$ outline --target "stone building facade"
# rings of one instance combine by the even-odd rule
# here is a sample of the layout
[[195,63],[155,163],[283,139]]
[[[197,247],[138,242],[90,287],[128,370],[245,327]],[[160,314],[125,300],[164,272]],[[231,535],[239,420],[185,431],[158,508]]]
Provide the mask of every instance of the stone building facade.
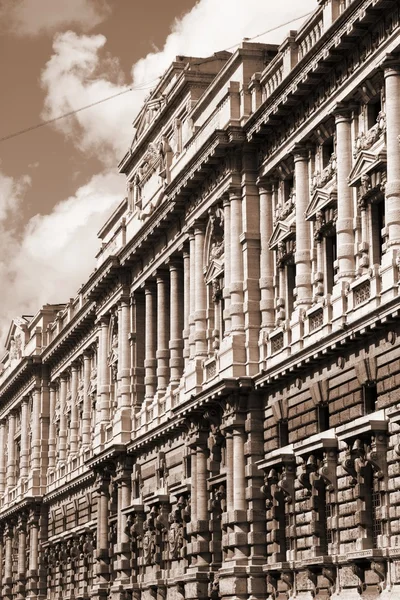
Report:
[[298,32],[291,31],[281,46],[244,42],[234,53],[220,52],[209,58],[177,57],[148,98],[134,124],[133,144],[118,167],[127,177],[127,196],[102,228],[96,270],[66,305],[45,305],[36,316],[16,318],[10,327],[0,378],[0,544],[1,597],[5,600],[35,599],[246,600],[400,598],[400,44],[399,3],[394,0],[319,0],[318,8]]

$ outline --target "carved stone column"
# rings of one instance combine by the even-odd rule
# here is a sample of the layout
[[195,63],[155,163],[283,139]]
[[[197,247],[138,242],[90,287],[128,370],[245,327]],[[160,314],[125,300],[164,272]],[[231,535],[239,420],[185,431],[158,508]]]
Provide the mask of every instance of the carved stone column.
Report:
[[131,388],[130,384],[131,380],[131,350],[129,337],[130,333],[130,299],[127,293],[120,300],[118,311],[118,370],[117,374],[118,388],[118,405],[114,418],[113,435],[115,443],[123,443],[130,440],[131,424]]
[[147,282],[145,289],[145,320],[146,324],[145,335],[145,360],[144,364],[145,368],[145,399],[153,399],[155,394],[157,381],[156,376],[156,345],[157,341],[156,334],[156,292],[154,284],[151,282]]
[[274,281],[274,254],[269,248],[269,241],[271,237],[273,229],[273,192],[271,183],[262,180],[259,184],[260,206],[260,287],[261,294],[260,305],[261,318],[260,341],[260,368],[264,367],[264,361],[266,357],[266,344],[265,336],[274,327],[275,321],[275,304]]
[[28,521],[30,546],[27,591],[28,597],[36,599],[40,593],[38,589],[39,573],[39,521],[40,513],[34,508],[30,510]]
[[[41,492],[40,488],[45,482],[45,472],[42,472],[41,465],[42,461],[47,460],[47,448],[45,457],[41,457],[41,450],[44,443],[41,426],[43,417],[42,412],[42,396],[44,386],[47,394],[47,384],[42,386],[42,390],[39,386],[35,387],[33,391],[32,405],[31,424],[32,435],[31,442],[31,455],[30,478],[31,493],[36,495]],[[44,466],[47,466],[45,462]]]
[[3,493],[5,489],[6,477],[6,455],[5,451],[6,441],[6,421],[2,420],[0,423],[0,493]]
[[100,398],[99,401],[99,421],[100,429],[105,427],[109,423],[110,409],[110,369],[108,364],[109,342],[109,317],[102,317],[100,320],[99,356],[98,370],[99,376],[99,381],[98,390]]
[[337,282],[333,287],[331,299],[332,305],[332,320],[333,328],[341,328],[346,319],[347,303],[347,294],[349,283],[353,280],[355,271],[354,232],[354,224],[353,189],[348,184],[348,179],[352,166],[352,122],[351,111],[345,106],[338,106],[334,112],[336,125],[337,184],[337,218],[336,227],[337,249],[337,262],[338,266],[337,277]]
[[26,519],[26,515],[23,513],[19,515],[17,527],[18,537],[18,553],[17,570],[18,582],[17,586],[18,590],[18,594],[20,598],[25,598],[25,588],[27,571],[26,566],[26,544],[27,540]]
[[387,173],[387,180],[385,192],[385,214],[387,237],[387,247],[395,246],[400,248],[400,143],[399,139],[400,133],[400,59],[397,59],[387,65],[384,70],[385,82],[385,101],[386,117]]
[[188,554],[191,558],[191,566],[188,572],[188,576],[193,575],[197,579],[186,586],[186,597],[193,598],[206,598],[208,581],[199,581],[197,573],[203,570],[210,563],[209,542],[209,529],[208,512],[207,465],[208,450],[207,446],[208,434],[207,424],[201,419],[192,421],[189,433],[189,444],[192,449],[192,459],[191,520],[187,529],[191,537],[187,548]]
[[117,544],[116,548],[117,558],[117,579],[113,584],[111,591],[116,593],[117,598],[120,598],[119,591],[124,584],[129,584],[131,572],[131,546],[127,526],[127,516],[121,511],[130,505],[131,499],[131,462],[125,457],[121,457],[118,461],[114,482],[117,486],[118,502]]
[[118,408],[125,408],[130,406],[130,375],[131,361],[129,337],[130,329],[130,299],[126,294],[120,301],[118,311],[118,346],[119,350],[118,365]]
[[14,525],[11,521],[6,521],[4,530],[3,539],[5,542],[5,563],[4,568],[3,589],[3,593],[2,597],[7,600],[12,598],[13,574],[13,547],[14,529]]
[[183,269],[184,273],[183,276],[184,281],[183,284],[183,292],[184,296],[183,309],[184,314],[183,323],[183,341],[184,345],[183,354],[186,369],[190,354],[189,347],[189,339],[190,327],[189,323],[190,311],[190,254],[188,245],[186,243],[183,252]]
[[170,323],[169,314],[168,289],[168,278],[167,273],[160,271],[157,275],[157,350],[156,354],[157,364],[157,392],[161,394],[165,392],[169,382],[169,327]]
[[225,194],[223,197],[224,221],[224,284],[223,296],[225,305],[223,317],[225,323],[224,336],[229,335],[231,328],[230,301],[231,263],[231,208],[229,194]]
[[190,291],[189,298],[190,302],[189,319],[189,348],[190,358],[193,359],[195,355],[195,311],[196,287],[195,289],[196,281],[196,274],[195,267],[196,263],[195,246],[195,240],[194,233],[192,230],[189,237],[190,267]]
[[231,304],[230,305],[231,327],[232,332],[239,334],[244,331],[243,296],[243,250],[241,240],[242,228],[242,203],[241,190],[233,188],[229,193],[230,203],[230,231],[231,237],[230,241],[231,251],[231,257],[230,274],[231,278],[230,285]]
[[48,457],[48,467],[53,470],[56,464],[57,442],[56,430],[55,423],[57,395],[57,385],[55,381],[50,384],[49,416],[50,417],[49,424],[49,433],[48,450],[49,448]]
[[352,166],[351,112],[347,109],[338,109],[335,114],[337,148],[336,146],[337,162],[337,187],[338,191],[337,210],[337,221],[336,225],[337,237],[338,259],[338,279],[344,281],[351,281],[354,276],[354,242],[353,219],[353,190],[348,184],[348,179]]
[[203,259],[205,232],[205,226],[203,222],[197,222],[194,230],[195,244],[195,264],[194,268],[195,272],[195,311],[194,315],[195,327],[195,358],[207,357],[206,328],[206,288],[203,271]]
[[109,515],[110,488],[111,472],[107,465],[103,465],[97,474],[96,489],[98,498],[97,503],[97,532],[96,555],[96,577],[93,592],[94,598],[106,598],[108,594],[109,581],[110,577],[110,569],[109,565],[110,561],[109,544],[108,538],[109,534],[109,525],[108,521]]
[[169,343],[170,353],[170,381],[172,387],[176,387],[179,383],[183,370],[183,342],[182,335],[186,307],[186,317],[188,306],[185,307],[184,294],[182,283],[182,262],[178,259],[172,259],[169,265],[170,275],[170,339]]
[[15,478],[15,443],[14,439],[15,435],[15,421],[16,417],[14,412],[10,412],[8,418],[8,440],[7,463],[7,487],[9,491],[14,487],[16,483]]
[[28,422],[29,414],[29,397],[24,397],[21,404],[21,436],[20,459],[20,477],[25,479],[28,475],[29,469],[29,420]]
[[86,351],[83,355],[83,369],[84,391],[83,403],[82,420],[82,449],[84,450],[88,449],[91,443],[91,398],[89,394],[92,366],[92,352]]
[[296,196],[296,250],[295,254],[296,272],[296,283],[297,295],[295,306],[306,309],[311,305],[312,299],[311,264],[311,243],[310,226],[309,222],[305,220],[305,214],[309,201],[309,174],[308,163],[309,161],[308,150],[299,147],[294,150],[295,174]]
[[382,283],[381,302],[387,302],[398,295],[398,288],[400,261],[400,140],[400,60],[393,57],[384,64],[385,88],[386,134],[387,160],[387,182],[385,188],[385,212],[386,250],[382,257],[382,264],[381,271]]
[[78,390],[78,374],[79,364],[74,362],[71,367],[71,411],[70,434],[70,447],[69,449],[71,457],[75,456],[78,450],[78,404],[77,400]]
[[60,396],[60,427],[59,431],[58,454],[58,459],[61,464],[66,460],[67,440],[67,420],[65,412],[67,392],[67,376],[65,373],[61,375],[59,392]]

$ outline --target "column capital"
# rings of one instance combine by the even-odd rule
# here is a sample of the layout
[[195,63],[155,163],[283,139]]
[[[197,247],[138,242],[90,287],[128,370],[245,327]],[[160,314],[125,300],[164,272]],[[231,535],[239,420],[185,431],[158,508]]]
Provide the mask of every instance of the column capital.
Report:
[[309,158],[309,149],[306,145],[302,144],[296,144],[293,149],[291,153],[293,155],[295,163],[301,161],[307,161]]
[[193,230],[194,238],[195,236],[204,234],[207,226],[208,220],[207,218],[203,217],[198,219],[197,219],[194,224]]
[[332,114],[335,118],[335,123],[344,122],[344,121],[349,122],[351,121],[353,112],[354,106],[343,102],[339,102],[333,107]]
[[167,259],[166,264],[168,267],[170,271],[183,269],[183,263],[182,259],[180,255],[172,255]]
[[242,190],[240,186],[236,185],[232,185],[227,189],[229,196],[229,200],[232,201],[232,199],[242,199]]
[[400,75],[400,56],[393,54],[387,54],[384,59],[380,65],[384,72],[384,76],[387,77],[394,75]]
[[272,192],[273,190],[273,182],[271,178],[264,176],[257,178],[256,183],[257,187],[258,187],[260,192],[264,191],[265,192]]

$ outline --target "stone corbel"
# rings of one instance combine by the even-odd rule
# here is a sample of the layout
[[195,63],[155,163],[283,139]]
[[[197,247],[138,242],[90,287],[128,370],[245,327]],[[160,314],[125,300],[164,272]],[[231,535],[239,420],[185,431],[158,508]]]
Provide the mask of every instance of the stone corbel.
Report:
[[315,456],[312,454],[306,459],[301,466],[301,472],[297,478],[297,479],[301,486],[307,491],[309,496],[312,494],[312,489],[315,482],[318,477],[318,462]]
[[366,462],[370,464],[374,472],[375,476],[379,479],[384,479],[387,468],[386,455],[387,444],[387,440],[386,435],[380,433],[375,434],[371,439],[371,444],[367,447],[367,451],[365,457]]
[[358,563],[354,563],[351,565],[351,569],[354,574],[359,579],[360,583],[357,587],[357,592],[361,595],[365,588],[365,567]]
[[282,571],[280,576],[281,580],[287,587],[287,596],[290,597],[291,595],[291,591],[293,590],[294,582],[294,575],[292,571]]
[[377,361],[375,356],[369,356],[359,360],[355,365],[355,371],[358,381],[361,386],[370,384],[376,382],[377,374]]
[[332,492],[336,490],[337,486],[337,454],[335,450],[324,451],[322,462],[319,468],[318,473],[325,483],[327,491]]
[[315,406],[329,402],[329,380],[326,378],[321,380],[317,381],[310,386],[310,391],[311,397]]
[[279,479],[278,475],[275,469],[271,469],[268,474],[264,474],[264,484],[261,488],[262,493],[266,496],[266,500],[267,510],[272,508],[274,500],[279,489],[278,487]]
[[284,494],[286,503],[294,505],[295,493],[295,488],[294,484],[295,480],[295,466],[294,461],[289,463],[283,463],[283,468],[282,472],[279,477],[278,487]]
[[362,472],[362,470],[366,463],[365,458],[365,450],[364,445],[360,439],[356,439],[352,447],[350,447],[348,444],[345,458],[342,462],[342,468],[351,478],[350,485],[355,486],[359,481],[359,476]]
[[331,596],[335,593],[336,589],[337,574],[337,570],[335,566],[327,566],[322,568],[322,576],[326,578],[328,581],[330,585],[329,590]]
[[386,563],[383,561],[372,560],[370,564],[371,570],[377,574],[379,578],[380,581],[378,585],[379,585],[380,592],[382,592],[385,586],[386,578]]

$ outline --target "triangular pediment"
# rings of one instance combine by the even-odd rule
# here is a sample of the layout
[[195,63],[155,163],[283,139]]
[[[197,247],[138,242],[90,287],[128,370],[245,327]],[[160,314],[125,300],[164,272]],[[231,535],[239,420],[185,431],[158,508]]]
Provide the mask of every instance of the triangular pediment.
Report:
[[329,190],[323,189],[317,189],[314,193],[308,206],[306,210],[305,216],[306,220],[310,220],[314,219],[316,214],[319,210],[323,210],[329,206],[337,201],[337,191],[336,186]]
[[205,271],[204,277],[207,284],[208,283],[220,276],[224,270],[224,262],[223,256],[219,259],[213,259],[208,265]]
[[132,148],[136,142],[152,123],[156,117],[160,114],[165,104],[165,97],[156,97],[148,100],[145,104],[137,120],[134,124],[135,130],[134,137],[131,146]]
[[295,232],[295,218],[294,218],[283,221],[278,221],[274,229],[271,237],[269,241],[269,245],[270,249],[275,249],[279,242],[284,241],[291,237]]
[[373,152],[365,150],[361,150],[350,173],[349,178],[349,185],[354,186],[359,185],[362,175],[369,174],[373,171],[386,164],[387,157],[386,150],[381,148],[379,152]]

